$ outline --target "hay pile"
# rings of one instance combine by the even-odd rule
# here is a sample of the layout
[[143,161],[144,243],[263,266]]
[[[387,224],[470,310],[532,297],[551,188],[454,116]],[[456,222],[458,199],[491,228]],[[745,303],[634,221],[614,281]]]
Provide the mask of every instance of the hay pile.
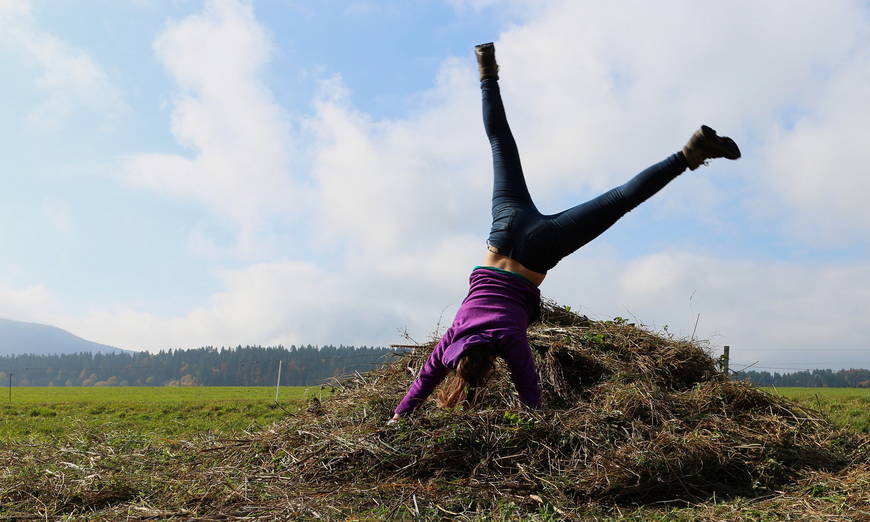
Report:
[[472,410],[440,411],[429,400],[412,418],[388,427],[386,423],[434,344],[400,355],[379,369],[338,382],[334,394],[327,393],[265,431],[230,441],[211,436],[159,445],[112,433],[86,432],[46,444],[0,444],[0,516],[81,517],[112,520],[121,518],[370,519],[399,518],[456,518],[497,520],[612,517],[626,514],[637,519],[660,518],[662,509],[673,509],[665,516],[689,520],[755,519],[761,516],[795,519],[859,518],[870,513],[870,448],[867,437],[836,428],[818,414],[744,383],[729,381],[717,371],[715,361],[696,343],[660,336],[621,320],[594,322],[552,304],[545,304],[541,322],[530,327],[529,336],[542,382],[545,408],[534,412],[521,408],[504,366]]
[[545,304],[542,322],[530,327],[529,334],[542,383],[545,407],[541,412],[521,409],[505,367],[501,367],[474,410],[444,412],[430,400],[411,418],[394,427],[384,425],[432,348],[431,344],[400,357],[380,369],[345,380],[333,398],[313,402],[310,407],[261,435],[255,449],[300,484],[347,492],[355,489],[376,499],[392,488],[412,488],[416,499],[429,492],[447,512],[466,509],[470,492],[535,501],[545,497],[556,505],[570,506],[592,502],[616,505],[662,501],[696,501],[740,495],[754,496],[775,490],[806,471],[833,471],[870,462],[865,443],[795,404],[746,384],[725,379],[717,370],[715,361],[696,343],[662,337],[623,321],[594,322],[552,304]]

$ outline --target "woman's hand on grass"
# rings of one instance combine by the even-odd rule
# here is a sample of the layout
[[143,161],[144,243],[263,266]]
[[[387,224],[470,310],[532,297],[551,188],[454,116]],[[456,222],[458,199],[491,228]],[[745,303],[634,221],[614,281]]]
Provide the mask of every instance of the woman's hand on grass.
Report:
[[390,419],[387,421],[387,425],[391,425],[396,423],[398,422],[400,418],[399,414],[394,414],[394,416]]

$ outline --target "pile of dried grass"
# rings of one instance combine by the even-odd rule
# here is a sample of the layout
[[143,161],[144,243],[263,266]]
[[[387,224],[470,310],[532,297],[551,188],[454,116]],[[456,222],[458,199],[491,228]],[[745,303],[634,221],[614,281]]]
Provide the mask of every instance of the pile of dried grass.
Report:
[[[529,333],[542,384],[546,408],[533,412],[520,407],[504,366],[471,410],[442,411],[429,401],[411,418],[389,427],[385,423],[432,348],[431,344],[401,355],[379,369],[338,382],[336,392],[310,404],[269,429],[242,440],[224,441],[207,438],[167,447],[118,441],[94,432],[79,440],[25,447],[0,445],[0,464],[19,466],[0,469],[0,514],[34,513],[48,517],[72,514],[111,519],[122,516],[151,517],[342,518],[349,517],[485,517],[493,519],[606,516],[651,505],[690,505],[689,519],[734,518],[761,509],[826,518],[870,511],[870,452],[867,438],[834,427],[818,414],[744,383],[729,381],[717,371],[715,361],[696,343],[664,337],[622,321],[594,322],[550,303]],[[768,498],[720,504],[716,501],[729,497]]]
[[401,356],[383,368],[345,380],[334,397],[273,427],[258,440],[256,452],[270,457],[289,475],[298,476],[301,483],[337,486],[362,484],[373,489],[395,483],[450,484],[485,488],[498,494],[544,496],[571,505],[579,502],[634,503],[656,501],[690,501],[774,491],[805,470],[835,471],[857,462],[868,462],[868,451],[861,441],[797,405],[743,383],[726,380],[717,370],[715,362],[697,343],[663,337],[622,321],[594,322],[552,304],[546,304],[542,322],[530,328],[529,335],[541,378],[546,408],[538,412],[521,409],[504,367],[473,410],[442,412],[429,400],[412,418],[392,428],[384,425],[432,348],[432,344]]

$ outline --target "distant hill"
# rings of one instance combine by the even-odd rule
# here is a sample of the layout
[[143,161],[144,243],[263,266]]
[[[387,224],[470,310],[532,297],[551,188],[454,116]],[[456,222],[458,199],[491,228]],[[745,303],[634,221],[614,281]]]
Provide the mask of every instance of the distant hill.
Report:
[[41,324],[17,321],[0,318],[0,355],[29,354],[62,354],[82,352],[125,353],[128,351],[113,347],[88,341],[59,328]]

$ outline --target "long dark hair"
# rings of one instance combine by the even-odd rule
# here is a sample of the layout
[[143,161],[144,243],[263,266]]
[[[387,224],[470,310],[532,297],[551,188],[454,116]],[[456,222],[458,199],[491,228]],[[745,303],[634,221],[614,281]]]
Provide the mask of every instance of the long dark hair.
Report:
[[435,400],[440,408],[450,408],[464,402],[473,403],[478,389],[484,386],[492,373],[494,366],[494,357],[491,352],[488,345],[479,345],[470,348],[464,352],[458,361],[455,370],[450,376],[447,381],[440,389]]

